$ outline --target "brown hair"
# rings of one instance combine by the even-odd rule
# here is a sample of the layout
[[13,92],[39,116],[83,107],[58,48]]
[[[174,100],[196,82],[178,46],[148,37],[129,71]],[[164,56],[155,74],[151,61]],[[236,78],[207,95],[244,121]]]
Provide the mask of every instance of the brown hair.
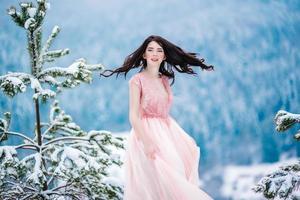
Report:
[[[204,64],[204,58],[197,58],[195,53],[190,52],[186,52],[179,47],[165,39],[159,36],[151,35],[144,41],[142,45],[131,54],[127,56],[122,66],[114,70],[106,70],[99,75],[102,76],[108,77],[116,73],[118,78],[119,73],[124,73],[126,79],[126,75],[131,69],[141,67],[140,72],[147,67],[146,60],[142,57],[148,45],[151,41],[155,41],[163,48],[166,58],[161,64],[159,68],[160,73],[167,76],[172,79],[172,85],[175,78],[173,68],[175,68],[179,73],[197,74],[190,66],[199,66],[203,70],[211,71],[214,70],[214,66]],[[105,74],[106,72],[110,72],[110,74]]]

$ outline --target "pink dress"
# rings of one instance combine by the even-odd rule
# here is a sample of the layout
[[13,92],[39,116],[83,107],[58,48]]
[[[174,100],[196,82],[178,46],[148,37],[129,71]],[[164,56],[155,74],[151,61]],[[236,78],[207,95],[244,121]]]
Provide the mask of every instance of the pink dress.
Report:
[[168,94],[160,92],[159,85],[152,84],[150,78],[141,73],[137,73],[129,80],[129,84],[136,84],[141,91],[140,102],[140,116],[142,120],[144,134],[150,134],[160,151],[154,159],[148,158],[145,154],[143,147],[143,143],[138,139],[134,129],[131,129],[126,148],[124,160],[125,183],[124,192],[124,200],[211,200],[212,198],[199,188],[198,165],[200,154],[200,149],[195,142],[176,122],[169,114],[170,107],[173,99],[172,93],[167,76],[162,76],[161,80]]

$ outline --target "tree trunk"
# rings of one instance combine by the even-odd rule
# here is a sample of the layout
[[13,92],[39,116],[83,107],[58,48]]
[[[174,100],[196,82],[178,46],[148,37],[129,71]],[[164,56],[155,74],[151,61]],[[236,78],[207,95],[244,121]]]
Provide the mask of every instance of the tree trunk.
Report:
[[[37,48],[35,44],[36,44],[34,35],[34,31],[29,31],[28,44],[29,44],[28,48],[30,56],[31,62],[31,71],[32,75],[36,77],[37,75],[37,61],[38,57],[37,56],[39,52],[35,52],[40,48]],[[41,125],[40,120],[39,100],[39,99],[38,98],[34,100],[35,105],[36,123],[36,136],[38,144],[41,148],[42,143]],[[48,189],[47,182],[46,180],[43,184],[43,191],[45,191]],[[42,161],[41,166],[45,166],[45,160],[43,159],[43,155],[41,155],[41,163]],[[35,93],[39,92],[36,89],[35,88]],[[40,147],[39,150],[40,155],[41,153],[41,149]]]

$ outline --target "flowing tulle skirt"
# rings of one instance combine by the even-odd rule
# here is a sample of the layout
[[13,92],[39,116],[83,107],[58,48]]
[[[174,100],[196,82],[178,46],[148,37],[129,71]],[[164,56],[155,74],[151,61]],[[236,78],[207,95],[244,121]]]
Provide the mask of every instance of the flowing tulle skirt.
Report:
[[212,198],[199,188],[198,168],[198,164],[200,156],[200,149],[195,142],[176,122],[173,118],[168,117],[168,121],[162,118],[143,118],[142,121],[144,128],[148,130],[146,133],[150,134],[156,144],[158,145],[160,152],[154,160],[147,158],[143,150],[143,145],[141,141],[137,139],[136,135],[133,129],[131,130],[126,148],[124,164],[125,175],[124,200],[211,200]]

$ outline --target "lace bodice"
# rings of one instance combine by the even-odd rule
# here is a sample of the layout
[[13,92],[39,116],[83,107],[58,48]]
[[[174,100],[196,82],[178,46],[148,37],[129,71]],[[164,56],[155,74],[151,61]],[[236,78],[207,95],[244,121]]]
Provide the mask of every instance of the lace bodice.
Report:
[[164,118],[168,117],[172,102],[173,98],[171,88],[168,81],[168,77],[163,74],[159,81],[154,81],[146,75],[140,72],[134,75],[129,81],[129,85],[133,84],[137,85],[140,91],[140,104],[139,109],[142,117],[159,117]]

